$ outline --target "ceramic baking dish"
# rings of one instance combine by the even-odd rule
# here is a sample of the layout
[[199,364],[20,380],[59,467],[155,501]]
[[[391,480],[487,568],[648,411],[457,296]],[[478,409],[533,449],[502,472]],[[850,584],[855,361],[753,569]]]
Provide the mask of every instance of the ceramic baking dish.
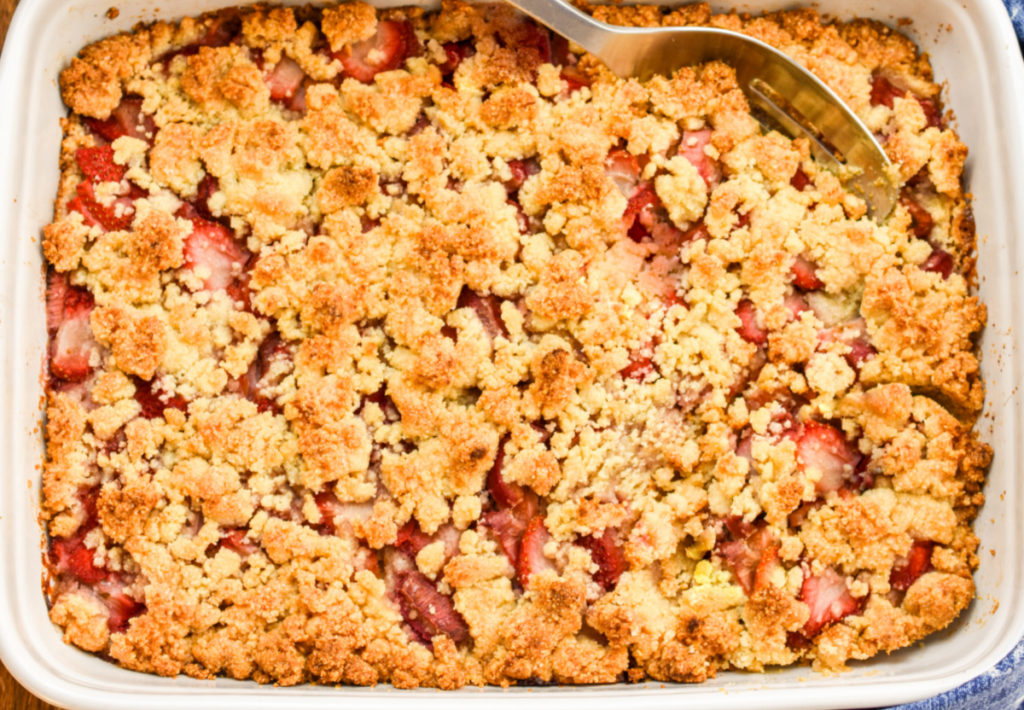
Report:
[[[974,203],[979,239],[979,292],[989,309],[989,322],[981,343],[988,396],[979,432],[995,449],[984,508],[975,526],[981,542],[977,600],[952,628],[929,639],[924,645],[858,665],[845,674],[823,677],[804,667],[763,674],[724,673],[703,685],[648,684],[566,688],[468,689],[452,692],[310,687],[282,688],[221,679],[207,683],[187,678],[166,679],[129,672],[64,644],[49,620],[41,589],[41,530],[38,524],[42,371],[46,342],[40,232],[52,215],[63,108],[57,87],[57,74],[83,45],[142,21],[191,15],[232,3],[214,0],[129,0],[119,4],[116,19],[107,19],[110,0],[22,0],[12,23],[0,65],[0,157],[0,390],[6,397],[0,419],[0,656],[13,675],[33,692],[56,705],[93,710],[199,708],[384,708],[413,704],[423,710],[486,703],[496,706],[530,702],[566,709],[610,707],[795,708],[843,708],[887,706],[934,695],[959,684],[995,665],[1024,633],[1024,561],[1019,542],[1024,531],[1024,482],[1018,474],[1024,400],[1019,389],[1022,365],[1024,248],[1014,237],[1024,233],[1024,136],[1024,67],[1001,0],[821,0],[819,10],[840,17],[869,16],[897,25],[898,18],[914,18],[904,28],[932,57],[937,78],[948,81],[945,99],[956,113],[960,134],[971,151],[966,173]],[[715,9],[770,10],[793,4],[784,0],[718,4]]]

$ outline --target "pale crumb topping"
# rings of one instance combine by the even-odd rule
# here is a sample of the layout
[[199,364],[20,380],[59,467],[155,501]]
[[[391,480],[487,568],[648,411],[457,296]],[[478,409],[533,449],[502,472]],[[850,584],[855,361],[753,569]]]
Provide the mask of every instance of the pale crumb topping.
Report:
[[134,670],[172,676],[251,678],[261,683],[390,684],[399,687],[702,680],[728,669],[756,671],[803,662],[826,671],[904,647],[951,623],[972,600],[978,541],[971,529],[991,452],[972,431],[984,401],[975,343],[986,312],[973,294],[975,234],[962,176],[967,150],[946,122],[928,61],[907,38],[874,21],[827,22],[807,8],[769,15],[712,14],[707,5],[591,7],[600,20],[635,26],[701,24],[742,31],[778,47],[820,75],[880,137],[901,182],[901,204],[881,223],[811,156],[807,143],[766,130],[754,119],[731,68],[717,61],[642,82],[621,78],[506,7],[446,0],[438,13],[353,2],[321,8],[240,8],[142,28],[86,46],[60,76],[67,107],[55,219],[43,231],[50,349],[43,498],[51,617],[68,642]]

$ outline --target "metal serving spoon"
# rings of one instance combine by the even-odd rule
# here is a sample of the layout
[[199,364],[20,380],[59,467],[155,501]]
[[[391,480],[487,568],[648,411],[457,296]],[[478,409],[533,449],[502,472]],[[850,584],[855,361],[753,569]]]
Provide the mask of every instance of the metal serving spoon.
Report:
[[872,217],[881,220],[888,216],[899,196],[889,177],[890,161],[869,130],[834,92],[810,72],[778,50],[752,37],[723,29],[695,27],[636,28],[610,25],[599,21],[560,0],[507,0],[510,4],[599,58],[617,75],[645,80],[656,74],[670,75],[680,67],[715,60],[724,61],[735,69],[739,83],[753,108],[791,136],[809,138],[814,157],[842,178],[846,187],[863,198]]

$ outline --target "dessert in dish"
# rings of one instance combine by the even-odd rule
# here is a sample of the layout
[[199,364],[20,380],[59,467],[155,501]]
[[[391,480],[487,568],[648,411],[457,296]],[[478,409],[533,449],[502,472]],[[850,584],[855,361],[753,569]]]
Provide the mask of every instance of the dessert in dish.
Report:
[[986,312],[972,295],[975,235],[961,176],[966,150],[945,120],[927,61],[906,38],[870,20],[830,25],[809,9],[766,16],[712,15],[706,5],[591,8],[601,19],[624,24],[708,24],[744,31],[788,52],[830,84],[882,139],[902,188],[901,204],[882,225],[796,142],[758,125],[726,64],[710,63],[642,83],[618,78],[506,6],[445,2],[439,12],[346,4],[317,8],[242,8],[140,28],[87,46],[60,75],[66,118],[54,219],[44,232],[50,341],[43,502],[50,615],[68,642],[134,670],[290,684],[305,682],[454,687],[470,684],[702,681],[719,671],[807,663],[825,671],[908,645],[951,623],[973,598],[976,539],[972,531],[990,451],[973,433],[983,397],[974,342]]

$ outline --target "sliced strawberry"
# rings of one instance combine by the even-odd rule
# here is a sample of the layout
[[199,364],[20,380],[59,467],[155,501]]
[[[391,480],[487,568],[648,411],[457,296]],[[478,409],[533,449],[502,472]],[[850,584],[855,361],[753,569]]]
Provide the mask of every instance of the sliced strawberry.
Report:
[[747,341],[756,345],[764,345],[767,341],[767,332],[758,322],[758,316],[753,304],[749,299],[742,299],[738,304],[736,310],[736,315],[741,319],[741,324],[737,329],[742,338]]
[[621,575],[628,567],[621,547],[618,543],[615,532],[611,528],[607,528],[600,536],[590,535],[580,538],[577,543],[589,551],[593,562],[598,565],[598,570],[594,575],[594,580],[606,590],[611,590],[617,583]]
[[460,42],[450,42],[443,45],[446,56],[446,61],[438,66],[443,76],[450,76],[453,74],[464,59],[475,54],[475,47],[470,40]]
[[130,619],[140,614],[145,610],[145,606],[125,594],[122,590],[116,591],[112,589],[105,592],[105,601],[108,611],[108,618],[107,623],[109,630],[113,633],[121,633],[127,630]]
[[457,308],[470,308],[475,312],[489,337],[493,339],[500,335],[508,337],[508,331],[501,317],[501,312],[500,308],[502,299],[494,295],[481,295],[464,286],[458,299]]
[[808,291],[818,290],[823,288],[824,284],[816,275],[816,265],[812,262],[801,256],[796,256],[791,268],[794,285],[801,290]]
[[487,488],[494,502],[501,508],[510,508],[522,502],[525,496],[525,490],[517,484],[505,481],[502,471],[504,456],[504,444],[507,439],[502,439],[498,447],[494,463],[487,476]]
[[934,226],[934,221],[930,213],[914,198],[905,192],[900,198],[900,202],[907,210],[911,217],[911,231],[919,238],[927,238]]
[[803,635],[812,639],[826,626],[842,619],[859,609],[860,603],[850,595],[844,579],[830,566],[819,576],[806,575],[801,590],[799,598],[810,607],[810,616],[802,630]]
[[526,528],[526,522],[520,518],[512,507],[484,514],[481,519],[484,525],[493,533],[504,553],[514,568],[517,564],[519,555],[519,545]]
[[656,370],[653,360],[655,341],[652,339],[639,348],[630,352],[629,355],[630,361],[619,373],[621,377],[639,381],[643,381]]
[[563,66],[559,77],[566,82],[568,94],[574,93],[583,87],[592,85],[591,79],[576,66]]
[[[724,521],[734,540],[722,542],[716,548],[742,588],[748,596],[769,584],[771,575],[778,562],[779,545],[763,524],[755,525],[743,522],[739,516],[732,516]],[[749,528],[750,532],[744,533]]]
[[875,355],[877,351],[871,344],[864,319],[859,318],[836,327],[825,330],[819,332],[819,342],[826,343],[838,341],[847,344],[850,350],[844,356],[851,368],[859,372],[863,362]]
[[[294,348],[273,332],[263,341],[245,374],[229,382],[226,389],[257,404],[258,410],[279,413],[282,408],[275,398],[270,396],[270,390],[289,374],[294,357]],[[245,272],[229,286],[226,293],[236,301],[241,301],[248,307],[248,272]]]
[[134,218],[134,200],[129,196],[115,197],[109,206],[98,201],[91,181],[87,180],[78,184],[76,188],[76,195],[68,202],[67,207],[69,211],[77,211],[82,215],[87,226],[97,226],[106,231],[119,231],[129,229]]
[[920,105],[925,116],[928,127],[942,128],[942,117],[936,102],[932,99],[926,98],[915,97]]
[[221,290],[231,286],[250,258],[249,252],[235,240],[230,230],[218,223],[199,218],[192,218],[193,230],[186,240],[184,254],[186,268],[193,270],[203,267],[206,272],[203,276],[203,289],[211,291]]
[[650,183],[644,182],[638,185],[629,199],[623,215],[623,224],[629,237],[635,242],[639,243],[652,236],[652,231],[658,223],[655,214],[656,208],[660,206],[661,202]]
[[458,644],[468,638],[469,630],[464,620],[454,607],[451,598],[441,593],[431,581],[418,571],[411,570],[400,573],[397,580],[395,591],[403,617],[418,637],[428,644],[432,638],[438,635],[446,635]]
[[922,575],[931,569],[931,557],[934,544],[931,540],[915,540],[907,556],[896,561],[890,575],[890,584],[892,588],[904,592]]
[[106,570],[94,566],[94,552],[83,545],[84,532],[71,538],[53,540],[51,546],[51,558],[59,572],[68,574],[84,584],[92,585],[105,578],[107,574]]
[[186,412],[188,404],[186,400],[179,395],[168,396],[166,392],[159,392],[155,389],[156,385],[153,380],[144,380],[134,376],[135,392],[134,399],[141,405],[141,416],[147,419],[151,419],[163,416],[164,410],[170,408]]
[[803,192],[811,183],[809,176],[800,168],[797,168],[789,183],[796,189]]
[[357,503],[349,502],[341,502],[332,491],[322,491],[317,493],[314,499],[321,516],[319,528],[322,535],[353,535],[353,524],[365,520],[372,514],[373,508],[372,502]]
[[943,279],[948,279],[952,273],[954,268],[953,258],[949,253],[939,248],[934,248],[932,252],[920,268],[925,271],[940,273]]
[[605,160],[605,171],[625,198],[630,199],[637,191],[640,174],[640,166],[637,157],[621,149],[616,149],[609,152]]
[[895,98],[905,96],[906,92],[892,84],[888,79],[880,74],[875,74],[872,78],[872,85],[870,99],[871,105],[883,105],[891,109]]
[[142,112],[143,98],[136,96],[126,96],[107,119],[98,119],[86,118],[85,122],[92,131],[108,141],[112,142],[121,136],[128,136],[151,142],[155,131],[155,123],[151,116]]
[[228,528],[221,533],[220,546],[233,551],[242,557],[246,557],[258,551],[260,547],[258,544],[250,540],[248,536],[248,530],[244,528]]
[[106,182],[120,182],[125,173],[125,167],[114,162],[114,150],[108,145],[77,148],[75,155],[75,159],[82,173],[87,179],[97,183]]
[[554,567],[550,560],[544,555],[543,548],[550,539],[550,535],[545,527],[543,516],[537,515],[532,518],[527,525],[520,546],[518,559],[516,565],[517,578],[524,588],[528,587],[529,578],[533,575]]
[[853,473],[861,457],[858,451],[849,444],[841,431],[830,425],[811,420],[806,422],[791,433],[796,442],[798,462],[802,469],[813,468],[822,473],[816,484],[817,491],[821,494],[839,490],[848,476]]
[[264,80],[270,91],[271,98],[278,101],[287,102],[293,98],[301,85],[305,74],[299,65],[293,59],[283,55],[280,60],[269,73],[265,75]]
[[528,159],[515,159],[508,161],[508,166],[512,174],[512,178],[504,183],[505,188],[510,194],[518,191],[529,177],[536,174],[540,171],[540,166],[536,159],[530,158]]
[[711,140],[712,132],[710,128],[693,131],[684,131],[678,149],[678,154],[684,156],[697,170],[709,188],[716,186],[721,178],[721,173],[717,165],[706,153],[706,148]]
[[421,549],[432,542],[432,538],[421,530],[418,524],[415,520],[410,520],[399,529],[397,538],[395,544],[396,547],[410,556],[415,557]]
[[784,305],[789,312],[789,320],[794,320],[799,319],[801,314],[810,309],[808,302],[801,294],[794,292],[790,292],[784,299]]
[[371,82],[378,73],[399,68],[407,58],[419,51],[419,44],[411,24],[406,21],[383,20],[378,22],[376,32],[374,36],[345,47],[339,52],[333,54],[341,63],[346,75],[365,83]]
[[63,274],[52,273],[47,293],[47,327],[54,334],[50,345],[51,371],[55,376],[68,381],[81,381],[91,373],[91,360],[98,351],[98,345],[93,336],[90,323],[90,316],[93,306],[92,296],[86,289],[70,286]]

